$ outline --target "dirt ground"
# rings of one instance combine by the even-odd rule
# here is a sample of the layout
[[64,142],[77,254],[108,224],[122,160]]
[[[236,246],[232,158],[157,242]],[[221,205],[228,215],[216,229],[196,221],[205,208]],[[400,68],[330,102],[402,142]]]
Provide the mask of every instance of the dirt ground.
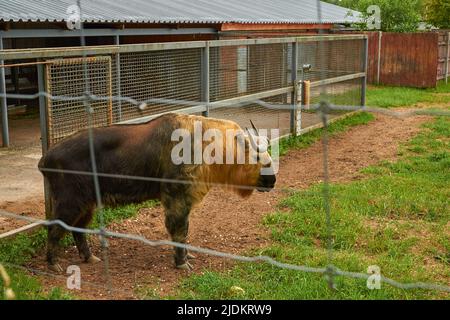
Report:
[[[248,200],[241,200],[235,195],[214,189],[205,199],[202,205],[193,211],[190,220],[190,244],[230,253],[243,253],[252,248],[264,247],[270,241],[268,232],[261,224],[262,217],[276,209],[277,203],[285,196],[288,188],[305,188],[322,180],[322,146],[319,141],[309,148],[290,152],[281,159],[277,185],[274,191],[268,194],[254,193]],[[63,268],[73,264],[80,264],[82,279],[82,289],[73,293],[82,298],[103,299],[138,299],[142,293],[158,296],[173,293],[182,278],[187,276],[188,272],[174,269],[171,247],[151,247],[135,241],[120,239],[110,239],[109,244],[109,279],[113,289],[109,294],[104,286],[106,282],[103,263],[93,265],[80,263],[75,246],[68,248],[62,255],[62,264]],[[329,163],[331,180],[335,182],[350,181],[361,178],[360,169],[383,160],[393,160],[397,157],[398,145],[408,140],[418,132],[420,124],[426,121],[427,117],[416,117],[400,119],[377,114],[377,120],[365,126],[358,126],[329,140]],[[163,210],[159,207],[150,209],[142,209],[137,217],[114,224],[109,228],[114,231],[141,235],[150,240],[168,239],[164,226]],[[232,267],[232,261],[196,253],[197,259],[193,260],[194,272],[201,273],[207,268],[222,270]],[[64,274],[58,277],[37,274],[45,288],[60,287],[65,288],[67,279]],[[43,272],[47,272],[43,251],[33,259],[27,267]],[[101,258],[101,249],[97,238],[91,237],[93,252]]]
[[[10,212],[36,217],[44,217],[44,209],[42,201],[43,197],[43,180],[41,175],[37,168],[37,164],[42,154],[40,140],[40,134],[39,119],[34,118],[26,119],[11,118],[9,121],[11,148],[0,148],[0,209]],[[26,222],[0,217],[0,233],[26,224]]]

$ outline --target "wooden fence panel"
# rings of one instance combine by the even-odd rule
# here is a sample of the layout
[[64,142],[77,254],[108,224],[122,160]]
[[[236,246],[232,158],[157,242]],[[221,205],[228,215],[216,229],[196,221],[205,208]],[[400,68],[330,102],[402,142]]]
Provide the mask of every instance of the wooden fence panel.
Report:
[[[362,33],[367,35],[369,40],[368,55],[368,84],[382,84],[387,85],[425,88],[436,87],[438,79],[442,79],[445,67],[444,49],[442,44],[445,40],[438,40],[440,36],[438,32],[406,33],[396,33],[373,31],[366,32],[349,32],[352,33]],[[350,33],[345,31],[343,33]]]
[[369,43],[368,46],[368,64],[367,68],[368,76],[367,80],[369,84],[374,84],[378,83],[378,75],[379,53],[379,42],[381,34],[380,32],[369,32],[365,34],[367,34]]
[[438,42],[438,34],[433,31],[428,33],[383,33],[381,43],[381,59],[380,64],[381,68],[380,79],[380,84],[417,87],[422,88],[435,87],[437,82]]
[[450,30],[443,30],[438,32],[439,36],[439,43],[438,70],[437,79],[440,80],[445,79],[446,73],[448,68],[448,63],[450,63],[449,49],[450,35]]

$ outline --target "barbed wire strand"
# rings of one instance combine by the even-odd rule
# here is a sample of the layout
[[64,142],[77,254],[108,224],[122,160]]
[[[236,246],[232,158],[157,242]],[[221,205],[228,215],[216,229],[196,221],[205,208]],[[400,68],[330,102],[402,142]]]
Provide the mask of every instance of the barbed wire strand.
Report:
[[[327,276],[328,285],[330,289],[336,289],[336,284],[334,283],[333,260],[333,256],[332,223],[331,218],[330,195],[330,186],[329,169],[328,156],[329,158],[328,149],[328,124],[327,113],[326,109],[319,111],[323,126],[322,138],[323,178],[323,187],[322,185],[323,202],[326,220],[327,248],[328,275]],[[322,107],[326,108],[326,104],[324,102]]]
[[[105,237],[125,239],[137,241],[153,247],[162,246],[171,246],[185,249],[203,254],[244,262],[264,262],[276,267],[291,270],[311,273],[326,274],[330,271],[328,267],[323,268],[298,265],[280,262],[268,256],[263,255],[253,256],[246,256],[218,251],[217,250],[204,248],[192,245],[175,242],[168,240],[151,240],[139,235],[115,232],[107,230],[79,228],[70,226],[60,220],[44,220],[27,216],[19,215],[0,209],[0,215],[10,218],[36,223],[45,226],[54,225],[58,225],[71,232],[79,232],[92,235],[104,235]],[[412,289],[421,289],[434,290],[446,292],[450,292],[450,286],[427,283],[420,282],[408,283],[402,283],[386,277],[381,276],[381,281],[394,287],[407,290]],[[336,267],[333,267],[333,274],[358,279],[368,279],[371,275],[362,273],[343,271]]]
[[[90,86],[88,77],[87,56],[85,50],[83,50],[83,58],[82,62],[83,70],[83,76],[84,94],[85,98],[83,102],[87,115],[88,121],[88,130],[89,150],[93,177],[95,196],[97,205],[100,229],[100,240],[102,251],[102,256],[104,267],[104,275],[106,283],[109,289],[110,294],[112,285],[110,276],[109,265],[109,253],[107,240],[103,233],[105,227],[104,216],[104,212],[99,181],[97,173],[97,166],[95,152],[93,132],[93,114],[95,111],[91,106],[90,101],[87,97],[90,93]],[[83,13],[81,4],[81,0],[77,0],[77,5],[79,9],[80,19],[80,43],[83,48],[86,47],[86,41],[84,31]]]
[[[323,152],[322,156],[323,172],[323,178],[322,193],[324,210],[326,222],[327,255],[327,271],[326,278],[328,283],[328,287],[332,290],[336,290],[336,285],[334,281],[333,250],[332,225],[331,216],[330,198],[329,177],[328,148],[328,116],[329,110],[327,107],[328,104],[325,100],[326,91],[325,90],[325,86],[321,86],[320,95],[320,106],[317,112],[322,122],[323,127],[322,138],[322,148]],[[319,54],[319,65],[325,65],[326,57],[325,47],[323,42],[319,42],[318,46]],[[322,2],[319,0],[316,1],[317,11],[317,19],[320,24],[322,20]],[[324,70],[319,71],[320,79],[326,79],[326,71]],[[318,34],[323,34],[324,30],[320,29]]]
[[[340,270],[330,264],[325,268],[312,268],[304,266],[298,266],[288,265],[271,260],[271,258],[265,256],[249,257],[238,256],[227,254],[218,254],[207,249],[203,253],[209,254],[231,259],[248,262],[264,261],[276,266],[300,271],[320,273],[324,274],[328,278],[330,287],[336,287],[331,279],[335,275],[349,276],[355,278],[368,279],[368,274],[353,273]],[[326,116],[329,112],[337,110],[348,111],[360,111],[377,112],[401,118],[417,115],[442,116],[448,116],[450,113],[443,110],[435,110],[419,109],[402,112],[393,111],[380,108],[371,108],[363,106],[345,106],[327,105],[327,109],[321,108],[321,104],[310,106],[310,110],[316,111],[322,114],[322,120],[324,128],[327,128],[327,122]],[[41,168],[41,171],[52,171],[70,174],[89,175],[100,177],[154,181],[170,183],[195,183],[192,181],[187,181],[147,177],[131,176],[115,174],[99,173],[47,168]],[[420,283],[404,284],[391,279],[382,277],[382,281],[396,287],[403,289],[427,289],[449,291],[448,287],[437,285]],[[266,102],[259,100],[252,101],[265,107],[269,106],[273,109],[280,109],[280,105],[272,105]],[[108,236],[112,236],[110,232],[105,232],[100,229],[93,234],[98,234],[100,238],[105,238]],[[331,231],[331,216],[327,212],[327,233]],[[202,252],[201,248],[195,248],[185,244],[185,248],[198,252]],[[172,241],[161,241],[158,245],[170,245],[176,246]],[[331,261],[330,250],[330,240],[328,240],[328,261]],[[86,97],[96,100],[96,97],[88,93]],[[329,200],[324,200],[325,208],[329,207]],[[233,187],[242,188],[255,188],[252,186],[240,186]],[[325,155],[324,162],[324,172],[325,168],[328,164]],[[53,96],[40,92],[37,96],[43,95],[51,97]],[[323,146],[327,146],[327,139],[325,138]],[[324,181],[326,181],[328,176],[325,172]],[[151,245],[157,245],[154,241],[150,241]],[[108,288],[112,289],[110,280]],[[144,240],[138,237],[133,240]],[[284,106],[285,110],[292,106]],[[72,97],[65,97],[62,99],[69,99]],[[143,104],[136,101],[136,105]],[[326,193],[326,186],[324,189],[324,196]],[[105,266],[105,270],[108,270],[109,266]],[[114,235],[120,238],[122,235]],[[203,182],[194,182],[198,184]]]
[[[101,286],[110,292],[118,290],[113,288],[109,270],[109,262],[107,238],[120,238],[138,241],[151,246],[163,246],[167,245],[186,249],[209,255],[245,262],[265,262],[279,268],[323,274],[327,277],[330,288],[335,288],[334,275],[360,279],[368,279],[369,275],[361,273],[342,271],[333,265],[332,227],[329,186],[328,139],[328,114],[334,111],[361,111],[385,114],[391,116],[402,118],[419,115],[438,116],[450,116],[450,112],[445,110],[415,109],[400,112],[393,110],[382,108],[362,106],[331,105],[324,101],[309,106],[309,111],[317,111],[322,122],[324,130],[322,139],[324,180],[323,187],[323,198],[327,230],[327,268],[318,268],[281,263],[267,256],[258,256],[250,257],[227,253],[166,240],[149,240],[139,235],[117,233],[106,230],[104,223],[102,198],[99,183],[99,177],[153,181],[169,183],[195,183],[190,181],[121,175],[117,174],[101,173],[97,171],[93,138],[92,112],[90,102],[95,101],[111,101],[126,102],[137,107],[139,111],[144,111],[151,104],[166,104],[195,107],[200,106],[207,106],[207,102],[157,98],[148,99],[141,101],[125,96],[101,96],[90,93],[89,85],[87,63],[83,60],[83,76],[85,92],[82,96],[54,96],[46,92],[40,92],[33,94],[15,94],[1,93],[0,97],[16,99],[35,99],[41,97],[58,101],[82,101],[88,115],[88,125],[90,154],[93,171],[88,172],[47,168],[39,168],[43,171],[55,171],[69,174],[86,175],[92,175],[94,183],[96,199],[99,210],[99,229],[88,229],[69,226],[60,220],[43,220],[17,215],[0,210],[0,214],[11,218],[36,222],[45,226],[58,225],[69,231],[79,232],[99,236],[103,255],[106,286]],[[226,107],[238,108],[254,103],[271,110],[291,110],[296,107],[292,105],[272,104],[258,99],[229,104],[229,102],[217,102],[210,104],[211,109]],[[423,289],[450,292],[450,287],[441,285],[418,282],[414,283],[403,283],[381,276],[381,281],[395,287],[402,289]],[[81,31],[80,40],[82,47],[86,46],[83,24],[81,21]],[[317,0],[319,22],[322,18],[321,4],[319,0]],[[241,186],[232,187],[243,188],[255,188],[252,186]],[[86,50],[82,50],[83,58],[87,57]],[[77,0],[81,16],[81,1]],[[323,47],[321,59],[325,59]],[[324,89],[319,95],[324,96]],[[319,46],[323,45],[319,41]]]
[[[0,93],[0,97],[5,97],[11,99],[33,100],[42,97],[56,101],[82,101],[87,99],[93,101],[107,101],[111,100],[115,102],[127,102],[136,107],[138,110],[143,111],[150,103],[161,104],[168,104],[192,107],[206,106],[208,102],[183,100],[164,98],[153,98],[139,101],[133,98],[122,96],[101,96],[90,93],[80,96],[53,95],[46,92],[38,92],[34,94],[10,94]],[[437,108],[408,108],[408,110],[396,111],[397,108],[390,109],[386,108],[366,106],[333,104],[327,107],[332,111],[359,111],[384,114],[398,118],[405,118],[419,115],[434,116],[450,116],[450,110],[446,110]],[[210,103],[211,110],[223,108],[240,108],[246,105],[253,104],[257,104],[269,109],[283,111],[298,110],[290,104],[271,104],[259,99],[251,100],[233,103],[229,102],[216,102]],[[302,106],[302,109],[308,108],[308,111],[317,111],[320,107],[320,103]],[[183,111],[183,108],[169,111],[170,112],[178,112]]]

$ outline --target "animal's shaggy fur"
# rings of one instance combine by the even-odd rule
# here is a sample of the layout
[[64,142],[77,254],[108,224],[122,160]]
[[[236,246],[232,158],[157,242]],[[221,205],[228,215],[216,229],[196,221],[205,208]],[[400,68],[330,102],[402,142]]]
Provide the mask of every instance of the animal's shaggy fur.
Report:
[[[97,169],[101,173],[166,179],[162,182],[120,178],[98,177],[103,205],[114,206],[119,204],[138,203],[150,199],[160,199],[165,209],[165,223],[173,241],[185,243],[188,232],[188,217],[193,206],[199,203],[215,183],[233,190],[243,197],[250,196],[254,188],[274,188],[275,176],[260,176],[261,163],[251,164],[246,159],[245,164],[205,164],[174,164],[171,159],[171,151],[178,142],[170,140],[173,130],[182,128],[194,132],[194,121],[201,121],[203,132],[211,128],[219,129],[224,132],[228,129],[242,130],[235,122],[194,116],[167,114],[146,123],[135,125],[117,125],[109,127],[93,129],[93,139]],[[88,131],[84,130],[62,141],[49,150],[39,163],[39,168],[50,185],[52,200],[53,219],[59,219],[72,226],[85,228],[91,220],[96,204],[93,176],[87,175],[50,171],[44,169],[55,169],[92,172]],[[48,228],[48,245],[47,258],[50,268],[54,270],[62,270],[57,261],[57,244],[64,234],[64,228],[55,225]],[[84,234],[72,233],[81,257],[85,261],[98,261],[91,253]],[[186,249],[175,248],[175,265],[182,268],[189,268]],[[245,153],[248,160],[250,144],[248,136],[245,140]],[[236,142],[234,150],[234,156],[243,146]],[[188,183],[173,183],[174,179]]]

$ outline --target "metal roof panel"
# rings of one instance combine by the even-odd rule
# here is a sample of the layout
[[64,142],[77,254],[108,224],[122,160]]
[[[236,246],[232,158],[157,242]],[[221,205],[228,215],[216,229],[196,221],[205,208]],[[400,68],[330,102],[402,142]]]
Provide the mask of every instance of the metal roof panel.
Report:
[[[316,0],[220,0],[130,0],[122,1],[100,0],[81,0],[82,21],[87,22],[176,23],[319,23]],[[64,22],[68,19],[67,9],[72,5],[76,4],[76,0],[1,0],[0,5],[0,21]],[[359,12],[327,3],[321,2],[321,23],[349,23],[359,21]]]

